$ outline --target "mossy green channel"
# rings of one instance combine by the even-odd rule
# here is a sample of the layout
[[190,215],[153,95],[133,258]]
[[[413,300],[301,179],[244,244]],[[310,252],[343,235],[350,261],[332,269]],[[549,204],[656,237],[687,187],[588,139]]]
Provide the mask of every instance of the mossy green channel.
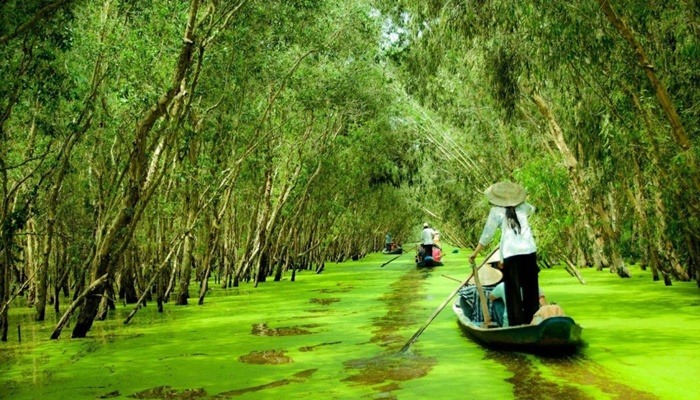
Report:
[[632,267],[633,277],[624,280],[606,271],[582,270],[585,286],[560,268],[541,270],[540,281],[550,300],[558,302],[584,329],[585,346],[577,355],[561,358],[488,350],[464,336],[448,306],[430,325],[406,354],[397,352],[458,284],[447,277],[464,279],[469,273],[465,250],[453,254],[449,248],[443,266],[429,271],[417,270],[409,253],[380,268],[392,256],[373,254],[361,260],[327,265],[322,275],[307,271],[298,274],[296,282],[286,280],[223,290],[216,285],[202,306],[169,306],[159,315],[153,303],[141,310],[127,327],[121,323],[132,307],[119,306],[107,321],[96,322],[89,339],[70,339],[70,328],[56,342],[48,339],[56,321],[31,322],[32,310],[14,302],[9,321],[21,329],[21,344],[16,334],[0,346],[0,399],[281,399],[285,398],[338,399],[700,399],[694,380],[700,370],[700,294],[694,283],[675,282],[670,288],[652,280],[649,273]]

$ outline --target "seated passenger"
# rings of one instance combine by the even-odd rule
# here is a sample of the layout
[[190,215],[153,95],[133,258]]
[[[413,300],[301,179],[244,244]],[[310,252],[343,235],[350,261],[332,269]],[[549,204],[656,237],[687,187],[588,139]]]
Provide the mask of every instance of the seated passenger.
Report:
[[491,292],[489,297],[492,303],[499,305],[492,316],[492,320],[500,326],[505,327],[509,326],[508,322],[508,318],[507,311],[505,304],[506,299],[505,294],[505,287],[503,282],[498,283]]
[[433,238],[433,247],[437,247],[439,248],[441,247],[440,240],[441,239],[439,231],[435,230]]
[[[482,285],[486,299],[488,311],[492,321],[496,323],[500,326],[503,322],[502,317],[505,304],[501,301],[492,301],[490,295],[502,278],[502,273],[498,270],[488,266],[484,266],[479,271],[479,280]],[[484,320],[480,304],[480,298],[472,277],[469,281],[468,285],[460,289],[458,303],[463,312],[463,314],[473,322],[478,324]]]
[[531,325],[536,325],[540,323],[544,320],[551,317],[558,316],[565,316],[562,308],[558,305],[554,303],[548,304],[545,296],[542,290],[540,288],[539,298],[540,308],[535,313],[531,322]]
[[425,252],[423,245],[419,245],[417,251],[416,257],[415,258],[415,262],[418,263],[422,262],[424,258]]
[[432,257],[435,261],[440,262],[441,260],[441,250],[439,247],[435,246],[433,246],[432,253]]

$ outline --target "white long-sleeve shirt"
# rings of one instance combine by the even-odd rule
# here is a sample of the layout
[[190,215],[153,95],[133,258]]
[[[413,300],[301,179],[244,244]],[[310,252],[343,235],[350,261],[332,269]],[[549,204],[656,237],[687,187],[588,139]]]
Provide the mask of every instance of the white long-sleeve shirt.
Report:
[[432,245],[433,243],[433,236],[435,235],[435,231],[431,228],[424,228],[421,233],[421,238],[422,244],[427,245]]
[[493,206],[490,211],[481,236],[479,242],[484,248],[492,241],[497,229],[501,228],[500,253],[502,260],[515,255],[522,255],[534,253],[537,249],[528,220],[528,216],[534,212],[534,207],[527,203],[522,203],[515,207],[515,209],[521,229],[519,234],[507,226],[506,207]]

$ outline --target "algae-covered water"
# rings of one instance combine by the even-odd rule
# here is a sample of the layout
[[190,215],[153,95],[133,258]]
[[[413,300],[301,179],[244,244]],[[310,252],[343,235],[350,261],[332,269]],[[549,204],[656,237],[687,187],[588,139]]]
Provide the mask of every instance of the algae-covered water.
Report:
[[88,339],[71,340],[69,327],[58,341],[49,340],[55,319],[41,324],[31,322],[31,310],[14,304],[9,321],[21,328],[22,342],[13,334],[7,343],[0,343],[0,399],[280,399],[284,398],[339,399],[700,399],[696,384],[700,371],[700,292],[694,283],[675,283],[671,288],[651,280],[649,273],[632,268],[632,278],[623,280],[607,272],[583,270],[586,286],[560,269],[542,270],[539,280],[549,299],[558,302],[584,329],[585,347],[574,357],[554,358],[485,349],[463,335],[449,306],[432,322],[407,354],[397,352],[458,284],[445,276],[462,279],[468,275],[466,252],[452,253],[448,250],[444,266],[430,271],[416,270],[409,253],[383,267],[379,267],[394,256],[375,254],[358,261],[327,265],[324,273],[302,272],[295,282],[283,281],[223,290],[216,285],[203,306],[166,306],[165,314],[157,314],[154,303],[141,310],[127,327],[121,323],[132,307],[119,306],[110,321],[96,322]]

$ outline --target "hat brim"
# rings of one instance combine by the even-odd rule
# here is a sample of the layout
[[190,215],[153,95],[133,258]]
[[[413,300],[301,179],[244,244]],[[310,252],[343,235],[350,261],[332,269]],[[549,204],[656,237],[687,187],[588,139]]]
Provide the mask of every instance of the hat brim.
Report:
[[[503,277],[503,275],[501,271],[490,266],[485,265],[479,269],[479,281],[482,286],[490,286],[495,285],[501,281]],[[467,284],[475,284],[474,277],[471,277]]]
[[500,182],[490,186],[490,187],[486,189],[484,193],[490,203],[497,206],[506,207],[516,206],[524,202],[527,195],[526,190],[521,185],[510,182]]
[[488,264],[497,263],[501,261],[501,256],[499,251],[494,251],[492,255],[485,261],[485,264]]

